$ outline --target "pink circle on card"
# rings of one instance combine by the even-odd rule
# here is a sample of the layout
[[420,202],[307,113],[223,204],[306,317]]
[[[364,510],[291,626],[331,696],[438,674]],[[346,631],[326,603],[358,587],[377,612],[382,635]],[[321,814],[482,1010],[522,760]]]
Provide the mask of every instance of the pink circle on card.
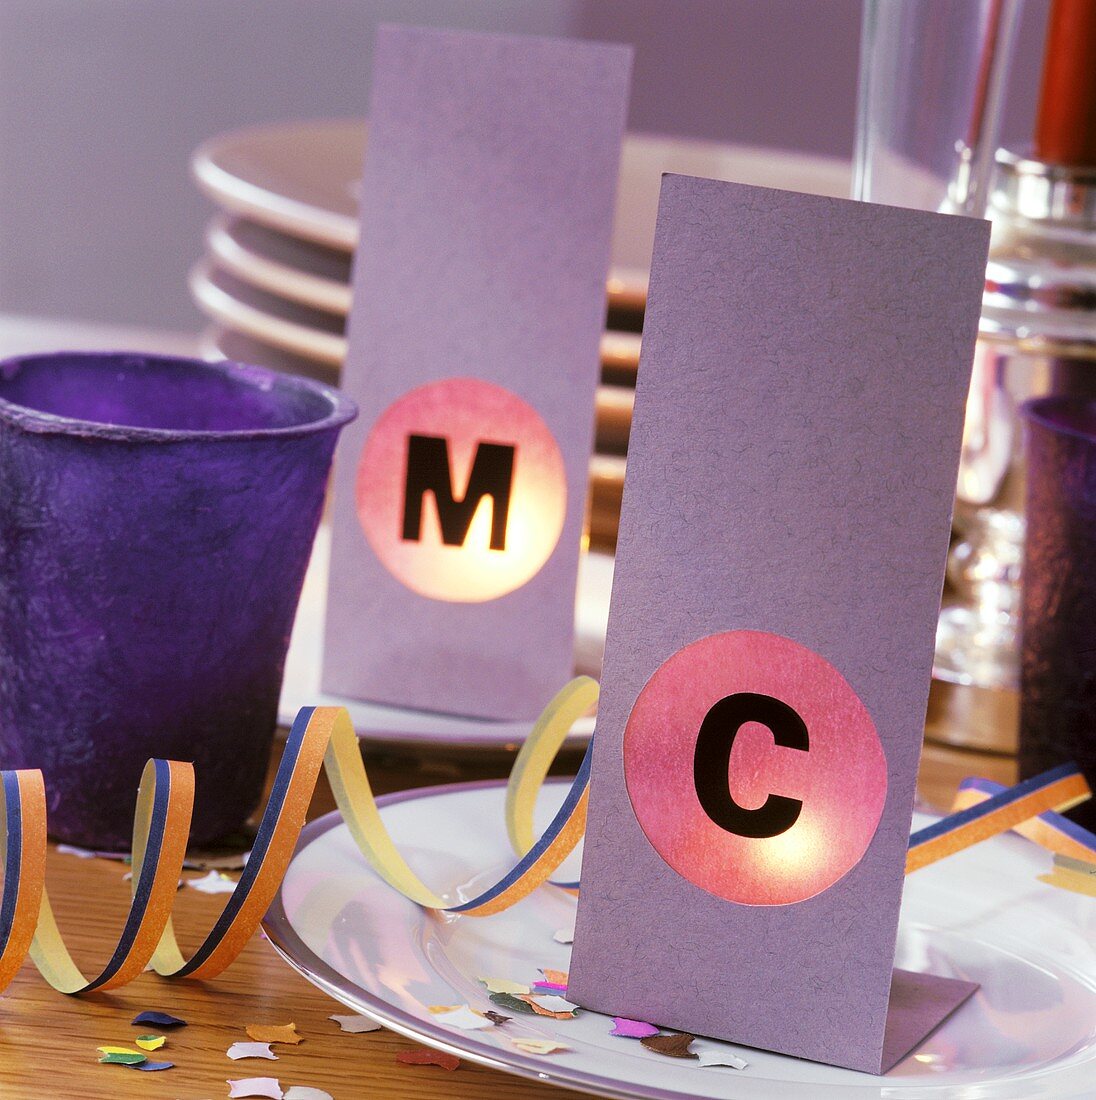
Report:
[[[624,734],[624,766],[627,791],[642,831],[666,863],[684,878],[716,896],[747,905],[784,905],[806,900],[830,888],[859,862],[871,843],[882,814],[887,788],[887,764],[873,721],[859,697],[837,669],[807,647],[780,635],[746,630],[716,634],[691,643],[667,659],[643,686],[629,717]],[[698,738],[707,718],[702,745],[722,751],[726,770],[711,767],[712,753],[697,753]],[[739,720],[752,714],[771,717],[775,711],[787,721]],[[729,711],[738,717],[719,721]]]
[[543,418],[530,404],[500,386],[473,378],[454,378],[427,384],[409,391],[388,407],[375,422],[360,455],[356,480],[357,515],[368,542],[388,571],[412,591],[439,601],[481,602],[498,598],[530,581],[549,559],[561,536],[567,505],[566,473],[561,450]]

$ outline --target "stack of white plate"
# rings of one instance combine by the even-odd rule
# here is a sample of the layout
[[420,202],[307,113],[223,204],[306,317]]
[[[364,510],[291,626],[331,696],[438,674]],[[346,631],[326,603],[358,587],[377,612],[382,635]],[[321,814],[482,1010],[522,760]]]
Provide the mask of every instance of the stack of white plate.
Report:
[[[350,267],[358,233],[357,188],[366,137],[365,124],[357,119],[286,124],[229,133],[209,141],[196,151],[191,166],[200,189],[220,207],[206,230],[206,255],[192,270],[190,284],[195,301],[214,324],[206,334],[206,352],[336,382],[346,352],[345,321],[351,304]],[[837,195],[848,194],[849,170],[845,162],[756,149],[629,135],[625,140],[614,232],[613,263],[607,283],[607,328],[601,343],[602,378],[597,396],[595,453],[591,459],[589,525],[591,546],[610,549],[615,542],[647,284],[647,273],[661,174],[668,171]]]

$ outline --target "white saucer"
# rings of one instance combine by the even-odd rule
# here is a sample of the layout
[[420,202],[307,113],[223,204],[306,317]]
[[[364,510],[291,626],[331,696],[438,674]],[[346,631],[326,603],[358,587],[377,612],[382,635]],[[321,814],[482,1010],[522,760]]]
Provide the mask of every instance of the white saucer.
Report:
[[279,232],[247,219],[220,214],[209,223],[206,232],[206,250],[222,268],[253,285],[305,306],[342,316],[348,315],[352,301],[350,256],[346,253]]
[[[494,721],[408,710],[331,695],[320,691],[324,624],[331,532],[327,523],[320,526],[306,576],[288,651],[278,713],[279,725],[290,726],[301,706],[334,705],[346,706],[359,737],[409,744],[443,744],[454,747],[515,749],[531,730],[532,721]],[[613,569],[612,556],[585,552],[580,559],[575,626],[575,672],[600,677]],[[570,742],[583,743],[593,734],[594,718],[581,718],[572,729]]]
[[[649,1052],[634,1040],[610,1037],[610,1020],[591,1011],[566,1021],[515,1014],[503,1027],[467,1032],[444,1026],[427,1010],[430,1005],[469,1004],[481,1010],[496,1008],[477,979],[482,976],[533,982],[540,967],[568,970],[569,948],[554,942],[553,933],[573,920],[574,898],[544,886],[511,910],[490,918],[430,916],[387,886],[367,867],[336,812],[307,825],[291,866],[263,924],[273,944],[295,969],[339,1001],[408,1037],[496,1069],[605,1096],[668,1100],[695,1098],[760,1100],[1091,1100],[1096,1090],[1096,906],[1092,899],[1045,886],[1034,877],[1049,866],[1050,856],[1017,836],[998,837],[911,875],[905,892],[896,965],[980,982],[982,989],[891,1073],[876,1077],[746,1048],[732,1048],[750,1064],[745,1069],[705,1068]],[[501,784],[474,784],[401,793],[383,798],[383,816],[399,847],[419,874],[456,901],[487,887],[514,860],[506,842]],[[521,1053],[506,1040],[506,1034],[558,1040],[571,1050],[543,1057]],[[552,782],[538,806],[538,826],[543,828],[567,787]],[[699,1039],[693,1049],[728,1050],[727,1045]],[[574,855],[560,874],[568,878],[579,867]],[[915,828],[932,820],[918,814]]]
[[344,319],[330,313],[293,302],[250,284],[204,260],[193,267],[188,278],[191,293],[200,309],[218,323],[297,356],[311,360],[330,369],[336,378],[346,356],[347,342],[344,333]]

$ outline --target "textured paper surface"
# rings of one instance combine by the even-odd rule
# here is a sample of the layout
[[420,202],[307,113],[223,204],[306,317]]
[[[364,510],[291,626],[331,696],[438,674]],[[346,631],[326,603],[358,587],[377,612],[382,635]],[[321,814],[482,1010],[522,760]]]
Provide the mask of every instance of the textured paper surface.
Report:
[[[613,205],[632,54],[623,46],[385,27],[376,40],[369,140],[362,185],[362,223],[344,386],[361,405],[360,420],[337,454],[334,535],[323,676],[325,691],[397,705],[497,719],[531,718],[572,670],[574,597],[590,448]],[[384,567],[364,537],[354,505],[358,460],[371,428],[395,400],[416,387],[445,379],[471,377],[501,386],[536,410],[559,445],[566,471],[566,514],[555,550],[533,579],[488,603],[450,603],[420,595],[404,586]]]
[[[669,175],[663,183],[626,482],[594,754],[591,804],[568,996],[592,1009],[871,1072],[881,1068],[899,909],[968,378],[981,294],[989,227],[976,221]],[[642,832],[628,797],[621,754],[625,724],[643,685],[667,658],[698,638],[743,628],[791,638],[837,668],[870,713],[887,761],[886,799],[877,829],[863,857],[844,877],[815,897],[787,905],[741,905],[713,895],[672,871]]]

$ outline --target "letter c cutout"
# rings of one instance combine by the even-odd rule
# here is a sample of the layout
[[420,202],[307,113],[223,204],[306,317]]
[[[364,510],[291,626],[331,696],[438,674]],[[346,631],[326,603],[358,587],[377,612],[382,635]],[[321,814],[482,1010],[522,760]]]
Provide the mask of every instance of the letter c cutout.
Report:
[[693,775],[697,796],[704,811],[715,824],[729,833],[752,838],[770,838],[784,833],[795,824],[803,807],[800,800],[770,793],[764,804],[750,811],[737,804],[730,793],[727,781],[731,752],[738,733],[745,723],[754,722],[764,725],[771,731],[775,745],[805,752],[809,751],[809,737],[807,728],[798,712],[786,703],[771,696],[750,692],[739,692],[723,698],[713,705],[706,714],[697,736],[693,764]]

